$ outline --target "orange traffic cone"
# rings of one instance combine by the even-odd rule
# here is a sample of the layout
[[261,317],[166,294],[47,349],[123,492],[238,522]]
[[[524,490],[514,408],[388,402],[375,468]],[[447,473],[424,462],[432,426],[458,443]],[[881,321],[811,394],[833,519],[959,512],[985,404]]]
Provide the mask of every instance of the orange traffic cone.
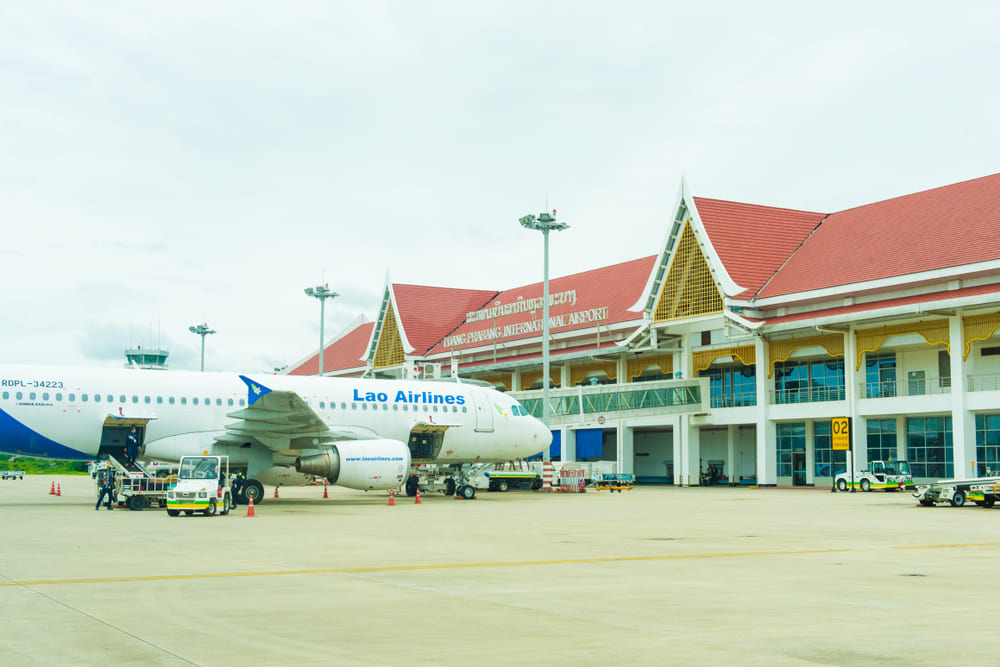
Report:
[[420,492],[419,487],[416,490],[415,500],[415,504],[421,504]]
[[248,499],[249,500],[247,514],[244,516],[249,517],[255,517],[254,504],[252,495],[250,495]]
[[323,498],[325,499],[329,498],[328,493],[327,487],[327,483],[325,481],[324,484],[324,491]]
[[394,498],[394,494],[393,490],[390,489],[390,495],[388,504],[389,506],[393,506],[395,505]]
[[276,485],[274,492],[274,498],[279,498],[278,492],[278,488]]
[[57,497],[61,497],[61,485],[57,485],[56,494]]
[[49,495],[54,495],[56,494],[55,483],[53,480],[50,490]]

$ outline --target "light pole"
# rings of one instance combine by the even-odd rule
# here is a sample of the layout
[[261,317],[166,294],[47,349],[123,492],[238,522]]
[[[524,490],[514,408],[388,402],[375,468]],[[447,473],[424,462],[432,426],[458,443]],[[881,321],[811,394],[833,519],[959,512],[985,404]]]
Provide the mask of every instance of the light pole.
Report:
[[[531,214],[522,217],[518,220],[524,228],[542,231],[544,242],[543,305],[543,395],[542,418],[543,423],[548,429],[550,408],[549,403],[550,364],[549,352],[549,231],[553,230],[560,231],[569,228],[568,224],[556,221],[556,212],[554,208],[552,213],[542,212],[537,217]],[[550,458],[550,451],[546,449],[543,455],[543,460],[547,462]]]
[[189,331],[197,335],[201,336],[201,371],[204,372],[205,344],[205,336],[211,334],[215,334],[216,331],[208,327],[207,323],[195,325],[189,327]]
[[334,298],[339,296],[339,294],[329,289],[328,285],[325,284],[320,286],[306,288],[304,291],[307,296],[313,297],[319,299],[321,306],[320,338],[318,375],[322,377],[324,370],[323,364],[324,360],[324,348],[325,338],[324,333],[325,311],[325,300]]

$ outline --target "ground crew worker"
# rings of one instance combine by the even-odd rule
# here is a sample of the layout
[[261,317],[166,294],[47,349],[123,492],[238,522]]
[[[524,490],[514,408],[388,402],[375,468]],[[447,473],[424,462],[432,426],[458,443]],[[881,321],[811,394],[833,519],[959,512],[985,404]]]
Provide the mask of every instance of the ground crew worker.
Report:
[[232,494],[232,507],[236,507],[239,499],[241,498],[245,488],[245,482],[242,472],[237,472],[233,479],[231,488]]
[[137,457],[139,448],[138,437],[136,427],[133,425],[130,432],[127,437],[126,456],[128,466],[133,466]]
[[105,497],[107,497],[107,509],[111,511],[114,494],[115,484],[114,475],[109,471],[104,474],[99,497],[94,510],[99,510],[101,504]]

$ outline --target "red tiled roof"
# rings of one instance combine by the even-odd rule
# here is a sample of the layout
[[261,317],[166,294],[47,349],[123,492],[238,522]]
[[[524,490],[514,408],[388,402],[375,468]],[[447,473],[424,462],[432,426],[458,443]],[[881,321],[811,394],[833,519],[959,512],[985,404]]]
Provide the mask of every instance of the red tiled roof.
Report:
[[[551,296],[575,291],[575,303],[553,303],[550,307],[550,318],[565,317],[566,324],[551,328],[553,334],[595,327],[594,314],[601,313],[600,325],[609,325],[641,319],[641,315],[627,310],[636,302],[657,257],[653,255],[639,259],[559,278],[550,278],[549,291]],[[540,331],[531,330],[506,333],[504,327],[521,325],[541,319],[542,312],[540,307],[533,313],[527,311],[492,314],[476,321],[466,322],[463,312],[462,324],[431,350],[435,353],[485,346],[492,344],[493,338],[485,339],[476,335],[495,327],[503,333],[497,342],[509,343],[513,341],[540,337]],[[470,308],[469,312],[516,305],[519,300],[541,300],[544,285],[540,282],[504,291],[479,308]]]
[[[339,337],[328,345],[324,350],[324,372],[339,371],[364,367],[366,363],[360,359],[364,356],[375,322],[366,322]],[[317,375],[319,365],[319,357],[317,353],[287,373],[291,375]]]
[[497,295],[496,291],[475,290],[399,284],[393,284],[392,288],[400,320],[399,325],[405,334],[407,340],[414,349],[412,354],[421,356],[464,321],[467,313],[482,308],[486,303]]
[[980,178],[862,206],[830,215],[759,294],[758,298],[773,297],[876,280],[993,260],[1000,258],[1000,173]]
[[713,246],[730,277],[747,291],[742,294],[748,298],[763,286],[821,222],[825,214],[694,197],[695,205]]

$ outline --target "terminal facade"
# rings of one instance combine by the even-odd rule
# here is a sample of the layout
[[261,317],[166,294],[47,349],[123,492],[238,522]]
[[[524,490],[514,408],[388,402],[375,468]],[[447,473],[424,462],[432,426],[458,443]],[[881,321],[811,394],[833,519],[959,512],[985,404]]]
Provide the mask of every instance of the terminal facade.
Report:
[[[870,460],[909,460],[916,482],[1000,471],[1000,178],[998,174],[832,213],[808,212],[694,196],[684,183],[663,224],[664,241],[653,255],[550,280],[550,415],[553,460],[600,463],[615,472],[633,473],[638,481],[693,485],[714,483],[768,486],[831,486],[832,475],[846,468],[845,452],[832,450],[831,420],[849,417],[854,464],[860,469]],[[542,283],[495,292],[387,283],[375,322],[359,322],[326,346],[323,374],[334,376],[473,378],[512,393],[536,417],[542,414]],[[317,374],[318,351],[283,372]]]

